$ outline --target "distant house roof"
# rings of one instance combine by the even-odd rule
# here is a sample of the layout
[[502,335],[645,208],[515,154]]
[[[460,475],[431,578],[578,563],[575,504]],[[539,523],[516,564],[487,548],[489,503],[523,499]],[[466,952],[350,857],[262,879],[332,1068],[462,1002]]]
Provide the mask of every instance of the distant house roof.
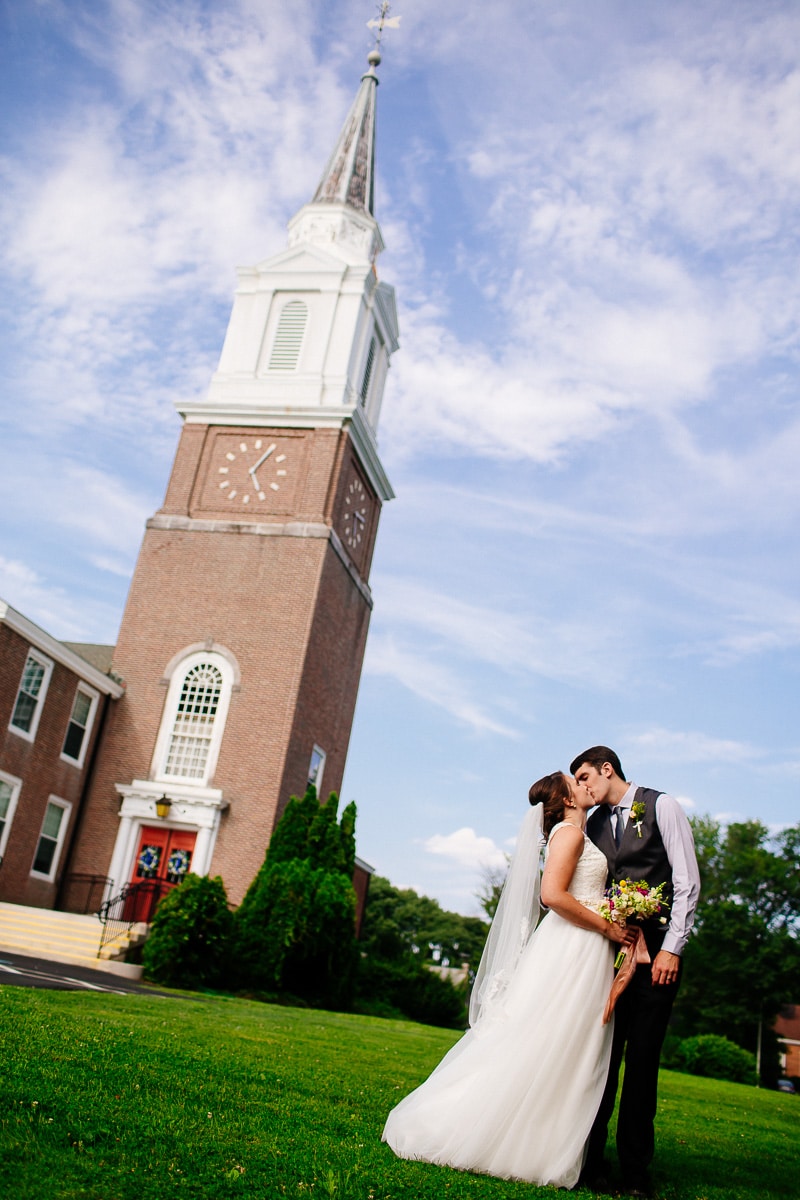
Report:
[[776,1035],[780,1038],[800,1042],[800,1005],[787,1005],[782,1011],[780,1016],[776,1019],[774,1027]]
[[81,657],[106,675],[111,668],[115,646],[90,643],[79,643],[64,641],[63,645]]

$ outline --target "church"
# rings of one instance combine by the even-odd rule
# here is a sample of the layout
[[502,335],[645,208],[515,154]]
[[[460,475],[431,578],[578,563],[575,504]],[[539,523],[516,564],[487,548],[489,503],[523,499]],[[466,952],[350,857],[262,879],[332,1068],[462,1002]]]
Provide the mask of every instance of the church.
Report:
[[376,48],[313,197],[290,221],[285,250],[240,272],[220,360],[205,398],[179,405],[183,425],[163,505],[148,520],[115,647],[62,643],[0,601],[0,902],[86,912],[139,880],[157,880],[168,890],[190,872],[222,876],[231,902],[238,905],[261,864],[272,832],[287,800],[313,782],[322,796],[341,787],[372,605],[369,576],[381,508],[394,495],[378,452],[376,435],[391,356],[399,345],[394,289],[379,280],[376,263],[384,244],[374,213],[376,70],[381,58]]

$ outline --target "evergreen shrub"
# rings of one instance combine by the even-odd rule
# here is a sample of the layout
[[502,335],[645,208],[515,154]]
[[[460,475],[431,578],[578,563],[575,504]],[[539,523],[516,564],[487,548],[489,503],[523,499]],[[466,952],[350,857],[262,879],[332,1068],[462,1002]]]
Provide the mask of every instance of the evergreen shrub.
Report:
[[676,1055],[678,1068],[692,1074],[752,1085],[757,1083],[756,1065],[755,1056],[725,1037],[712,1034],[705,1034],[685,1039],[681,1042]]
[[235,915],[235,966],[238,985],[249,990],[286,992],[322,1007],[350,1007],[357,954],[355,935],[356,896],[351,882],[355,853],[355,804],[348,805],[337,822],[338,797],[333,792],[325,803],[319,804],[314,787],[309,787],[303,798],[292,797],[276,827],[263,865]]
[[187,874],[182,883],[167,893],[158,905],[142,955],[144,973],[147,978],[164,985],[190,988],[222,984],[233,923],[222,879]]

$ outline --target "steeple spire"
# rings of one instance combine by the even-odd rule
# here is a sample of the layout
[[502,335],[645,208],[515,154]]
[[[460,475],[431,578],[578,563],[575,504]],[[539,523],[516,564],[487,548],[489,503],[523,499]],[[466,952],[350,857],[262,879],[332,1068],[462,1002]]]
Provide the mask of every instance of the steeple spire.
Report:
[[385,27],[397,28],[400,17],[388,18],[389,4],[384,0],[379,7],[379,17],[367,24],[377,30],[375,44],[368,56],[368,69],[361,78],[360,86],[312,199],[295,214],[288,226],[290,248],[302,244],[321,246],[350,263],[365,262],[373,267],[383,247],[383,240],[374,212],[375,141],[377,67],[381,62],[380,39]]
[[314,195],[312,203],[334,203],[343,204],[374,217],[375,132],[376,90],[379,82],[375,69],[381,63],[381,56],[376,47],[368,56],[369,70],[362,76],[361,85],[345,121],[336,144]]

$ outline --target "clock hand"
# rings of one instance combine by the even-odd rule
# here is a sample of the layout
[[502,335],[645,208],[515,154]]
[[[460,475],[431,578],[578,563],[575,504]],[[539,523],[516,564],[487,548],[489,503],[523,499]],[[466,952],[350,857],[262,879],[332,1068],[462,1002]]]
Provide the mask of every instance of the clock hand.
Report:
[[259,468],[274,451],[277,446],[273,443],[247,472],[251,475],[256,490],[260,490],[256,476],[256,472]]

